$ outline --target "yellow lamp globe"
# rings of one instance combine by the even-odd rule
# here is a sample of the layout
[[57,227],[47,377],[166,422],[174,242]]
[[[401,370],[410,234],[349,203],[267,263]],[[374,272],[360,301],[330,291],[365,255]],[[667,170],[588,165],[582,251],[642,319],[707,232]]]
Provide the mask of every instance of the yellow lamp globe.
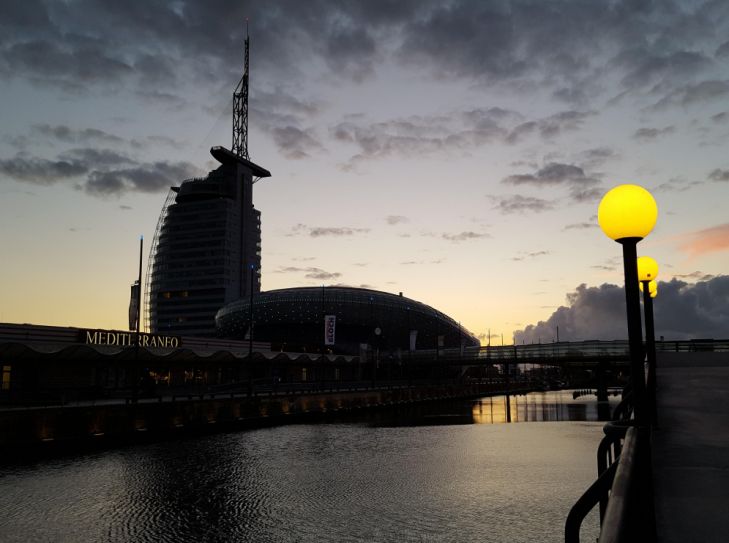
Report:
[[615,187],[606,193],[599,204],[598,213],[598,221],[601,228],[606,235],[615,241],[619,241],[626,238],[634,238],[641,239],[650,233],[655,225],[658,214],[657,205],[652,195],[645,189],[639,185],[623,184]]
[[657,295],[657,291],[658,293],[657,289],[655,290],[651,292],[650,291],[650,296],[651,298],[655,298]]
[[650,294],[652,295],[657,292],[658,285],[656,280],[650,280],[648,284],[648,289]]
[[638,276],[639,281],[652,281],[656,279],[658,274],[658,264],[652,257],[642,256],[637,258]]

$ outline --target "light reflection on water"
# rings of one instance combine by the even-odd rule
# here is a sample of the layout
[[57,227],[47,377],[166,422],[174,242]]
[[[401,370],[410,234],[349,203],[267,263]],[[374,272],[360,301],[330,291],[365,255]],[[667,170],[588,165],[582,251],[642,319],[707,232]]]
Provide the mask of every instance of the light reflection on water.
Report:
[[[377,416],[367,422],[288,426],[161,443],[0,468],[0,541],[116,541],[375,542],[562,541],[566,511],[595,478],[595,452],[603,424],[583,419],[595,419],[594,397],[572,400],[571,393],[549,393],[512,398],[512,415],[515,420],[572,420],[545,424],[490,424],[504,420],[504,397],[423,405],[420,414],[409,410],[404,418]],[[596,540],[595,518],[583,532],[583,541]],[[488,424],[461,424],[467,420]]]

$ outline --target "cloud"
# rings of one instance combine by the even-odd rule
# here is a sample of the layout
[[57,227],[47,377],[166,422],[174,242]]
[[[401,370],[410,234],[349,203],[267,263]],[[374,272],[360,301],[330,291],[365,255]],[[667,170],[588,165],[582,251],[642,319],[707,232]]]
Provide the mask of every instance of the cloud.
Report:
[[395,61],[397,69],[414,68],[441,80],[459,79],[480,85],[503,86],[522,93],[538,86],[560,100],[585,101],[597,94],[608,75],[620,79],[625,90],[636,92],[686,83],[714,65],[702,51],[714,51],[717,59],[724,59],[728,46],[715,36],[725,36],[721,2],[700,2],[677,5],[652,2],[587,3],[577,0],[537,3],[526,0],[491,2],[420,0],[333,3],[322,0],[279,0],[273,10],[267,3],[218,0],[213,5],[187,1],[145,3],[143,9],[133,2],[115,3],[88,1],[81,4],[32,1],[10,3],[3,13],[0,69],[4,74],[82,93],[92,86],[117,89],[127,85],[142,89],[173,88],[183,82],[209,86],[240,77],[241,48],[246,30],[241,22],[247,16],[251,21],[253,74],[259,77],[286,74],[292,79],[323,78],[360,82],[371,78],[383,60]]
[[654,141],[661,136],[667,135],[675,132],[675,127],[671,125],[660,129],[656,128],[650,128],[644,127],[639,129],[634,133],[632,137],[637,140],[643,142]]
[[62,142],[73,143],[84,143],[95,142],[117,144],[124,143],[124,139],[118,136],[114,135],[102,130],[91,128],[78,129],[70,127],[66,125],[56,125],[40,124],[32,126],[32,133],[36,135],[46,136]]
[[713,279],[716,275],[709,274],[699,271],[695,271],[687,274],[675,274],[673,277],[676,279],[688,279],[696,281],[707,281]]
[[160,161],[149,164],[142,164],[129,168],[114,169],[105,171],[98,170],[91,172],[85,182],[79,184],[78,188],[93,196],[105,197],[110,196],[120,196],[129,192],[138,192],[151,193],[167,191],[171,186],[178,185],[183,180],[199,174],[199,169],[187,162],[179,162],[173,163],[165,161]]
[[729,250],[729,223],[719,225],[687,234],[681,237],[679,248],[690,256],[698,256],[709,253]]
[[539,134],[544,141],[550,140],[565,132],[576,131],[582,127],[586,119],[595,114],[595,112],[570,110],[560,112],[544,118],[524,122],[513,127],[505,138],[505,142],[511,144],[519,143],[525,138],[534,134]]
[[408,217],[397,215],[390,215],[385,218],[387,224],[390,225],[394,225],[408,223],[409,221]]
[[502,183],[514,185],[530,185],[538,187],[560,185],[568,186],[571,199],[576,202],[581,202],[595,200],[602,195],[602,191],[599,187],[601,181],[593,176],[587,175],[582,168],[569,164],[550,162],[534,173],[511,175],[503,179]]
[[488,234],[472,232],[473,231],[464,231],[456,234],[444,233],[441,236],[442,238],[453,242],[459,242],[468,240],[485,238],[490,237]]
[[27,157],[20,154],[11,159],[0,159],[0,173],[21,182],[28,182],[41,185],[50,185],[65,179],[74,178],[84,175],[88,172],[88,167],[79,160],[50,160],[34,157]]
[[103,168],[125,164],[136,164],[136,162],[129,157],[113,150],[100,148],[75,148],[62,153],[59,158],[76,161],[84,164],[89,169]]
[[339,278],[342,274],[338,272],[329,272],[317,267],[296,267],[291,266],[287,267],[282,267],[274,271],[274,273],[305,273],[304,278],[322,280],[330,280]]
[[292,228],[292,235],[305,234],[315,238],[328,236],[337,237],[351,236],[357,234],[367,233],[371,230],[367,228],[339,227],[312,227],[299,223]]
[[[668,282],[659,282],[658,293],[654,306],[656,337],[664,336],[669,340],[700,338],[724,338],[729,327],[729,276],[718,276],[692,285],[674,278]],[[567,295],[568,306],[559,307],[548,319],[515,332],[517,342],[533,343],[553,341],[558,326],[560,339],[570,341],[627,339],[627,328],[625,308],[625,296],[623,288],[610,284],[604,284],[598,287],[588,287],[582,283],[574,292]]]
[[597,228],[598,226],[597,222],[583,222],[579,223],[574,223],[566,225],[562,230],[579,230]]
[[526,259],[531,259],[551,254],[551,251],[541,250],[543,251],[528,252],[524,252],[520,255],[511,258],[511,260],[516,261],[522,261]]
[[618,155],[616,151],[608,147],[600,147],[586,150],[579,153],[580,161],[587,166],[593,167],[601,165],[608,161],[617,157]]
[[323,151],[323,146],[307,131],[302,130],[294,126],[289,126],[273,128],[271,132],[275,143],[279,149],[284,155],[287,158],[296,160],[310,157],[312,153]]
[[538,198],[519,195],[495,197],[492,198],[495,202],[494,208],[505,214],[531,212],[537,213],[547,211],[554,208],[553,202]]
[[659,110],[678,105],[685,107],[716,100],[726,99],[729,95],[729,81],[721,80],[707,80],[699,83],[682,86],[670,92],[652,106],[651,109]]
[[722,182],[725,181],[729,181],[729,170],[715,169],[708,176],[710,180]]
[[690,181],[680,178],[672,178],[650,189],[653,191],[659,192],[684,192],[692,188],[703,184],[703,182],[697,181]]

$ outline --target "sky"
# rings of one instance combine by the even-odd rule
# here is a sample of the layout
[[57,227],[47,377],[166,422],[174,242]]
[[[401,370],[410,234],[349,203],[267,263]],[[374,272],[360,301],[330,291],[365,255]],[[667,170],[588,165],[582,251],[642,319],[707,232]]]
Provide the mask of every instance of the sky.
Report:
[[[660,267],[655,323],[671,337],[729,337],[729,290],[724,273],[729,264],[729,4],[725,1],[477,1],[461,0],[242,1],[128,0],[123,2],[25,0],[0,5],[0,246],[0,322],[125,329],[130,285],[137,276],[139,235],[145,236],[145,259],[169,187],[217,167],[208,150],[215,145],[232,146],[232,93],[241,76],[247,23],[251,43],[249,142],[250,158],[273,174],[254,186],[254,203],[262,213],[262,289],[342,284],[402,294],[440,309],[491,344],[553,340],[559,322],[562,339],[610,339],[628,331],[605,325],[605,319],[620,319],[621,249],[597,227],[597,207],[603,194],[617,184],[636,183],[650,190],[660,207],[656,228],[638,245],[638,254],[655,257]],[[718,309],[709,330],[698,330],[690,317]],[[668,317],[680,303],[693,305],[672,321]],[[660,309],[661,291],[673,293]]]

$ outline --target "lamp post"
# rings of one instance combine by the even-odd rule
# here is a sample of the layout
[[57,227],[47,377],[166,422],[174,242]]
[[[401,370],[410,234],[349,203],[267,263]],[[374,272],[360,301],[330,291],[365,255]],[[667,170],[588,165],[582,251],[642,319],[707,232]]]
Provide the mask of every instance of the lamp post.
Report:
[[607,192],[600,202],[598,210],[598,221],[602,230],[608,237],[621,244],[623,254],[626,307],[631,365],[631,380],[633,391],[635,420],[640,427],[647,422],[645,400],[645,382],[643,362],[642,337],[637,260],[637,243],[652,231],[657,219],[657,205],[651,194],[642,187],[635,185],[620,185]]
[[248,395],[250,398],[253,394],[253,325],[254,327],[253,318],[253,305],[254,283],[254,275],[255,267],[252,263],[249,271],[250,275],[249,296],[249,338],[248,361],[249,370],[248,373]]
[[651,424],[656,424],[657,419],[656,400],[656,363],[655,336],[653,312],[653,303],[652,299],[657,292],[657,285],[656,280],[658,273],[658,265],[654,259],[646,256],[642,256],[637,260],[638,276],[642,286],[646,344],[646,351],[648,366],[648,374],[646,386],[649,405],[649,415]]

